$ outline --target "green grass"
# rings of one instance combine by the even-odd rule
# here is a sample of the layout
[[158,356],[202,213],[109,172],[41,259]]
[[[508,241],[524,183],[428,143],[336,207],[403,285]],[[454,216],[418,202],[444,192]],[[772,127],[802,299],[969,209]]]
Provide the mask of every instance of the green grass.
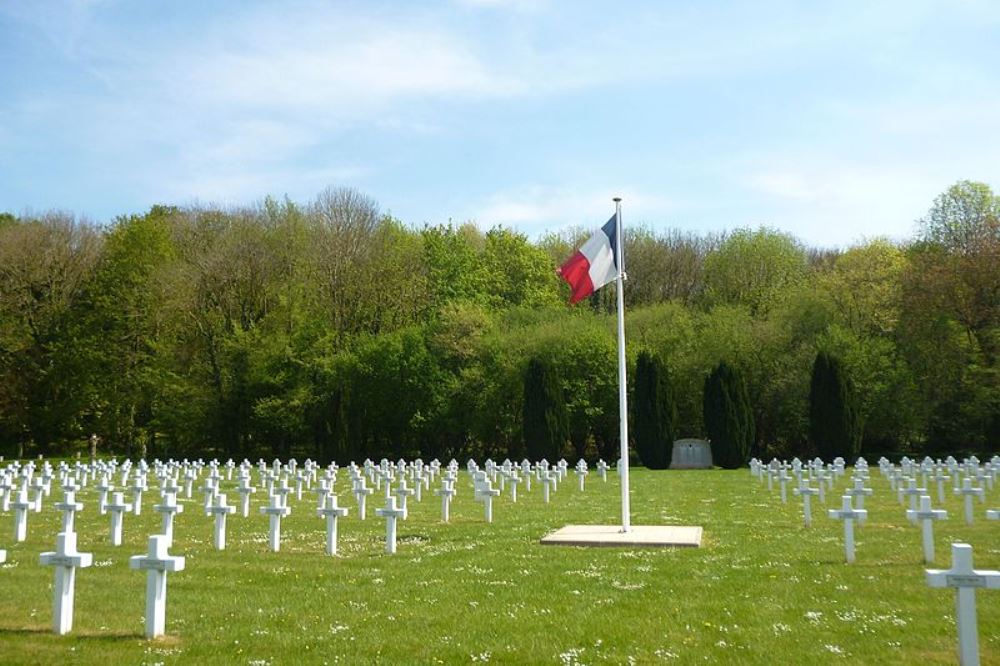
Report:
[[[512,505],[506,493],[495,506],[493,525],[486,525],[463,471],[450,525],[441,524],[439,498],[427,494],[400,527],[398,555],[384,555],[384,522],[371,514],[380,501],[370,503],[368,521],[359,521],[342,472],[337,490],[352,514],[340,522],[340,557],[324,556],[325,523],[315,515],[315,494],[305,494],[283,525],[282,551],[267,551],[267,517],[258,513],[262,493],[255,494],[250,518],[230,517],[227,552],[212,548],[212,519],[203,515],[197,493],[175,524],[174,553],[187,556],[187,570],[169,576],[166,638],[143,640],[145,574],[128,569],[128,556],[145,552],[148,535],[159,530],[160,516],[150,509],[156,493],[146,493],[142,517],[126,516],[123,546],[108,544],[109,516],[99,516],[92,486],[78,494],[86,509],[76,516],[80,550],[94,553],[95,566],[78,572],[75,623],[72,634],[60,638],[50,632],[53,569],[38,565],[39,552],[53,548],[61,514],[50,507],[57,490],[41,514],[30,513],[28,541],[12,545],[12,515],[0,516],[0,547],[6,547],[9,561],[0,568],[0,664],[42,663],[117,664],[466,663],[478,660],[505,663],[736,663],[740,664],[867,663],[955,663],[954,592],[926,587],[919,529],[910,526],[885,481],[874,471],[869,523],[858,533],[857,564],[843,564],[842,523],[825,518],[839,494],[814,507],[814,527],[803,529],[800,502],[790,496],[787,506],[744,471],[633,471],[633,523],[703,525],[702,549],[594,549],[540,546],[539,537],[568,523],[618,523],[619,485],[614,473],[604,485],[594,473],[580,495],[571,476],[546,507],[536,486]],[[948,498],[949,520],[936,525],[938,566],[950,565],[950,541],[972,543],[978,569],[1000,569],[1000,523],[983,521],[984,507],[1000,505],[1000,490],[984,505],[976,504],[977,524],[966,527],[958,499]],[[1000,591],[980,591],[978,600],[980,643],[984,663],[1000,664]]]

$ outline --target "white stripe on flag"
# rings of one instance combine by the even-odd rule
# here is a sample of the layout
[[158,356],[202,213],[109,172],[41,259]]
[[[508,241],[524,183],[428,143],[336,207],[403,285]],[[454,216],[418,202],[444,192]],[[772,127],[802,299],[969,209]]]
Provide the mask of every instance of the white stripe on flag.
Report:
[[579,250],[587,259],[589,263],[589,274],[594,291],[617,278],[614,257],[609,237],[599,228]]

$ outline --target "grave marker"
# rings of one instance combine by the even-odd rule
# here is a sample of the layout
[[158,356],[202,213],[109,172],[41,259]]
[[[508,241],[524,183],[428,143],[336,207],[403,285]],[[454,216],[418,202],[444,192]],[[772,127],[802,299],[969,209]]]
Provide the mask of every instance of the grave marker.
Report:
[[395,554],[396,550],[396,522],[398,518],[405,517],[402,509],[397,508],[395,498],[391,496],[386,499],[386,507],[377,509],[375,514],[386,519],[386,552],[390,554]]
[[106,515],[106,504],[108,493],[113,490],[113,485],[111,485],[107,474],[103,474],[99,483],[95,487],[98,493],[98,507],[100,515]]
[[29,501],[28,496],[27,489],[23,486],[18,492],[17,499],[9,504],[14,511],[14,536],[15,542],[21,543],[26,540],[27,520],[28,512],[33,506],[33,502]]
[[854,484],[852,488],[845,491],[845,494],[850,496],[856,500],[856,505],[858,509],[864,509],[864,504],[866,496],[871,496],[873,493],[873,489],[865,487],[863,478],[858,477],[854,479]]
[[154,505],[154,511],[162,514],[163,518],[162,535],[165,536],[168,547],[172,542],[173,523],[175,515],[183,512],[184,506],[177,503],[176,494],[167,492],[162,496],[163,503],[159,505]]
[[397,499],[399,508],[402,512],[403,521],[408,518],[407,498],[410,496],[416,494],[414,490],[408,487],[405,478],[400,477],[399,482],[399,486],[393,492]]
[[168,553],[170,542],[164,535],[154,535],[149,538],[148,554],[129,557],[130,569],[147,571],[146,609],[145,620],[145,636],[150,639],[155,638],[165,633],[165,614],[167,590],[167,573],[182,571],[185,566],[185,558],[181,556],[173,556]]
[[793,489],[793,493],[800,496],[803,500],[804,526],[807,528],[811,526],[811,509],[810,500],[812,495],[816,495],[820,492],[818,488],[813,488],[808,485],[808,480],[803,477],[798,488]]
[[347,516],[348,508],[343,508],[338,506],[337,496],[333,494],[329,494],[325,496],[325,502],[322,508],[317,509],[317,514],[326,519],[326,554],[332,556],[337,554],[337,524],[338,518]]
[[442,498],[442,521],[448,524],[449,520],[450,506],[451,499],[456,493],[452,482],[448,480],[445,476],[442,476],[441,481],[441,487],[433,492]]
[[106,504],[105,509],[111,514],[110,527],[110,539],[113,546],[121,546],[123,519],[123,514],[132,510],[132,505],[124,501],[123,492],[114,492],[112,496],[112,502]]
[[984,496],[984,490],[980,487],[976,488],[971,486],[972,480],[967,477],[963,481],[962,487],[954,489],[954,494],[964,496],[964,512],[966,523],[972,526],[974,516],[972,498],[977,495],[981,500]]
[[990,589],[1000,589],[1000,571],[975,570],[972,563],[973,547],[963,543],[952,543],[952,568],[948,570],[926,570],[926,577],[928,585],[935,588],[947,587],[956,589],[956,618],[959,641],[959,652],[960,664],[966,666],[979,665],[979,654],[975,592],[977,588]]
[[484,504],[485,514],[485,519],[487,523],[492,523],[492,516],[493,498],[500,496],[500,491],[493,488],[489,479],[485,479],[481,486],[476,490],[475,497],[476,501],[480,501]]
[[242,517],[248,517],[249,513],[250,495],[256,492],[256,488],[252,485],[248,476],[241,476],[239,479],[239,484],[236,490],[240,494],[241,510]]
[[269,506],[264,507],[260,507],[260,513],[269,515],[270,519],[269,545],[272,552],[279,552],[280,548],[280,540],[281,518],[290,514],[290,508],[285,505],[280,494],[275,494],[270,497],[271,501]]
[[92,565],[92,554],[77,552],[76,532],[60,532],[57,537],[57,543],[55,552],[43,552],[40,556],[40,564],[55,567],[55,581],[53,595],[53,627],[56,634],[63,635],[71,631],[73,622],[75,591],[75,576],[76,568],[86,568]]
[[226,530],[227,516],[235,512],[235,507],[226,504],[226,494],[222,493],[217,493],[214,498],[212,506],[205,510],[206,515],[214,515],[214,543],[216,550],[225,550],[226,544]]
[[366,520],[366,500],[367,496],[373,493],[373,490],[367,487],[363,476],[359,476],[354,486],[353,491],[358,507],[359,520]]
[[931,507],[931,500],[929,496],[923,495],[920,499],[920,510],[907,510],[907,516],[911,522],[922,521],[922,532],[924,559],[925,563],[933,563],[935,555],[933,533],[933,522],[936,520],[942,520],[947,519],[947,512],[943,510],[933,510]]
[[83,504],[75,502],[75,491],[67,489],[64,493],[64,501],[54,505],[56,509],[63,512],[62,525],[62,532],[75,532],[75,513],[82,510]]
[[842,497],[842,506],[841,510],[829,509],[828,514],[831,519],[843,520],[844,525],[845,558],[848,563],[853,563],[855,559],[854,526],[854,520],[864,520],[867,515],[867,510],[857,510],[852,508],[852,500],[851,496],[846,495]]

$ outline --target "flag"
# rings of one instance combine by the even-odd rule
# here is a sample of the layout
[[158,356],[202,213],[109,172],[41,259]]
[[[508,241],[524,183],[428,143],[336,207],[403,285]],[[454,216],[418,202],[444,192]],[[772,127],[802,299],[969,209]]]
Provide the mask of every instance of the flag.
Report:
[[569,285],[571,289],[570,303],[574,304],[590,295],[595,291],[618,277],[618,268],[616,264],[617,236],[617,213],[590,237],[584,245],[558,269],[558,273]]

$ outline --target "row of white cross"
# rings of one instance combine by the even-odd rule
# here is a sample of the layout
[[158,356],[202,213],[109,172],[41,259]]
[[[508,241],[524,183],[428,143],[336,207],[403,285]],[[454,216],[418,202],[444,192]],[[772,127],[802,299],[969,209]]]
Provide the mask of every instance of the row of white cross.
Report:
[[[79,552],[77,548],[77,534],[72,531],[58,533],[55,551],[43,552],[40,556],[40,564],[55,567],[53,617],[53,631],[61,636],[72,630],[75,592],[75,581],[76,569],[89,567],[92,563],[92,554]],[[167,572],[184,570],[185,557],[168,554],[169,544],[165,535],[150,536],[148,553],[141,555],[129,557],[130,568],[147,571],[147,585],[145,627],[146,636],[151,639],[165,632]]]
[[[146,477],[150,469],[141,460],[132,488],[133,502],[126,502],[123,493],[114,491],[111,477],[120,470],[124,486],[133,467],[128,460],[117,471],[115,463],[71,466],[62,462],[57,471],[45,462],[36,477],[34,465],[10,465],[0,472],[0,509],[15,511],[15,541],[25,541],[28,511],[41,511],[43,497],[50,495],[52,482],[58,479],[63,484],[64,500],[53,505],[62,513],[62,527],[57,537],[56,550],[40,554],[40,563],[55,567],[53,623],[55,633],[64,635],[72,629],[76,569],[90,567],[93,554],[78,552],[74,515],[84,508],[75,495],[94,477],[100,514],[111,515],[111,544],[121,546],[123,517],[128,511],[140,515],[142,495],[148,489]],[[210,470],[205,482],[204,514],[215,517],[214,545],[219,551],[226,548],[226,518],[237,511],[220,491],[219,463],[195,464],[155,463],[153,470],[160,482],[161,503],[152,508],[163,516],[162,533],[150,537],[148,554],[129,558],[131,568],[147,571],[146,636],[152,638],[165,633],[166,573],[184,569],[184,557],[169,554],[173,535],[174,517],[185,509],[176,499],[182,489],[177,480],[185,482],[184,491],[191,497],[193,483],[205,468]],[[459,463],[453,460],[443,471],[437,460],[425,466],[419,461],[375,464],[368,460],[361,467],[351,463],[347,468],[362,521],[365,516],[365,498],[374,491],[366,486],[366,478],[385,490],[386,505],[375,513],[386,520],[386,552],[396,553],[396,520],[408,518],[407,497],[414,496],[417,502],[434,477],[441,474],[441,487],[434,492],[442,497],[442,521],[449,522],[449,503],[454,496]],[[259,510],[270,518],[269,548],[276,553],[280,548],[282,518],[290,515],[288,477],[296,478],[295,496],[301,500],[303,487],[317,481],[318,515],[326,520],[326,554],[337,554],[337,520],[347,515],[348,509],[340,506],[333,490],[338,468],[331,464],[322,479],[317,479],[318,467],[308,461],[298,473],[294,461],[282,466],[277,460],[271,468],[261,461],[258,466],[262,482],[267,486],[269,502]],[[550,493],[567,474],[568,465],[563,459],[551,467],[548,462],[512,464],[509,460],[500,465],[487,461],[483,470],[471,459],[467,466],[473,482],[475,499],[484,504],[486,522],[492,522],[493,501],[508,484],[512,501],[516,503],[518,483],[523,482],[529,491],[532,477],[541,483],[546,504]],[[251,464],[246,461],[237,468],[242,515],[249,516],[249,496],[257,491],[250,479]],[[581,459],[575,468],[581,492],[589,470],[586,462]],[[607,465],[600,460],[596,468],[606,482]],[[228,480],[235,466],[226,464]],[[29,488],[36,490],[34,499],[28,499]],[[6,551],[0,550],[0,562],[6,561]],[[407,476],[414,482],[413,488],[407,487]],[[499,478],[500,489],[492,487]]]
[[[375,491],[366,485],[366,479],[373,480],[377,489],[384,487],[386,504],[375,512],[387,521],[386,550],[395,553],[396,520],[408,516],[407,498],[413,496],[420,502],[421,492],[442,469],[436,460],[424,469],[420,461],[410,464],[398,462],[398,483],[395,488],[397,466],[384,461],[378,466],[367,460],[362,468],[352,463],[347,469],[351,477],[351,492],[357,502],[359,519],[366,520],[367,496]],[[517,485],[523,482],[530,492],[532,477],[542,484],[544,502],[549,503],[551,493],[567,473],[568,464],[563,460],[550,468],[545,460],[535,464],[524,461],[518,466],[506,460],[501,466],[488,461],[482,471],[474,461],[469,461],[468,468],[473,478],[475,499],[483,504],[486,522],[493,522],[493,500],[509,484],[511,501],[517,503]],[[104,469],[96,486],[99,513],[111,515],[111,542],[120,546],[124,513],[141,513],[141,493],[148,490],[145,470],[137,474],[133,502],[125,501],[123,493],[115,492],[109,478],[114,472]],[[281,520],[292,512],[286,498],[294,491],[288,484],[288,477],[295,469],[294,464],[271,471],[261,462],[261,481],[268,486],[269,504],[259,510],[270,519],[270,547],[274,552],[280,550]],[[40,492],[33,501],[26,496],[33,471],[30,464],[21,472],[22,484],[13,502],[5,495],[4,508],[13,509],[15,521],[14,538],[18,543],[26,539],[28,511],[41,511],[43,497],[54,477],[46,466],[36,479],[45,478],[44,482],[35,484]],[[333,464],[317,484],[318,514],[327,519],[327,552],[336,554],[337,518],[345,516],[348,509],[338,506],[333,490],[338,470]],[[226,517],[236,510],[228,505],[226,495],[219,492],[220,476],[215,462],[201,490],[205,493],[204,512],[215,517],[215,542],[218,549],[225,549]],[[169,463],[158,468],[162,503],[153,508],[163,516],[162,532],[170,543],[172,536],[174,516],[184,509],[175,499],[182,489],[177,483],[178,469],[171,475]],[[83,507],[74,498],[90,471],[85,468],[74,475],[64,463],[61,476],[66,498],[55,507],[63,512],[63,530],[72,531],[74,514]],[[441,487],[433,492],[442,498],[442,521],[449,522],[451,500],[456,494],[458,462],[452,461],[441,476]],[[249,497],[257,491],[250,479],[250,462],[240,465],[237,492],[240,496],[241,515],[249,516]],[[310,487],[317,475],[317,468],[307,461],[305,474],[298,472],[295,493],[300,500],[304,484]],[[200,474],[189,466],[184,473],[186,492],[189,498],[193,482]],[[582,459],[575,468],[581,492],[589,470]],[[604,480],[609,466],[600,460],[596,467]],[[407,485],[408,476],[415,482],[412,488]],[[500,490],[491,486],[499,478]]]
[[[898,467],[884,458],[879,461],[879,469],[897,495],[901,504],[909,497],[911,507],[905,511],[911,523],[921,522],[924,560],[931,564],[934,558],[933,521],[947,519],[947,511],[933,508],[926,488],[917,486],[917,476],[922,476],[925,487],[929,480],[937,481],[939,501],[944,502],[943,483],[951,481],[954,495],[964,498],[966,524],[973,524],[972,498],[976,497],[985,502],[985,489],[993,489],[1000,466],[1000,457],[995,457],[981,467],[975,456],[960,462],[952,458],[937,462],[929,458],[920,463],[904,459]],[[928,569],[925,576],[930,587],[947,587],[956,589],[956,607],[960,663],[964,665],[979,664],[979,657],[975,597],[975,589],[1000,589],[1000,571],[975,570],[972,561],[972,546],[962,543],[952,543],[952,568],[947,570]],[[789,463],[775,460],[766,465],[755,459],[750,464],[752,475],[762,481],[766,478],[770,489],[778,480],[782,502],[787,501],[786,486],[794,477],[799,482],[792,492],[802,498],[805,526],[811,525],[810,498],[817,495],[822,500],[827,483],[832,490],[834,479],[844,476],[846,471],[844,461],[839,458],[828,466],[818,459],[805,465],[796,459]],[[868,463],[860,457],[855,463],[852,487],[843,494],[841,508],[828,510],[829,518],[842,520],[844,525],[845,560],[854,563],[854,522],[863,523],[867,517],[863,500],[874,491],[864,486],[869,477]],[[987,520],[1000,520],[1000,510],[986,510]],[[810,480],[818,480],[818,487],[810,487]],[[852,504],[856,497],[859,503],[856,509]],[[981,485],[972,486],[974,479]]]

